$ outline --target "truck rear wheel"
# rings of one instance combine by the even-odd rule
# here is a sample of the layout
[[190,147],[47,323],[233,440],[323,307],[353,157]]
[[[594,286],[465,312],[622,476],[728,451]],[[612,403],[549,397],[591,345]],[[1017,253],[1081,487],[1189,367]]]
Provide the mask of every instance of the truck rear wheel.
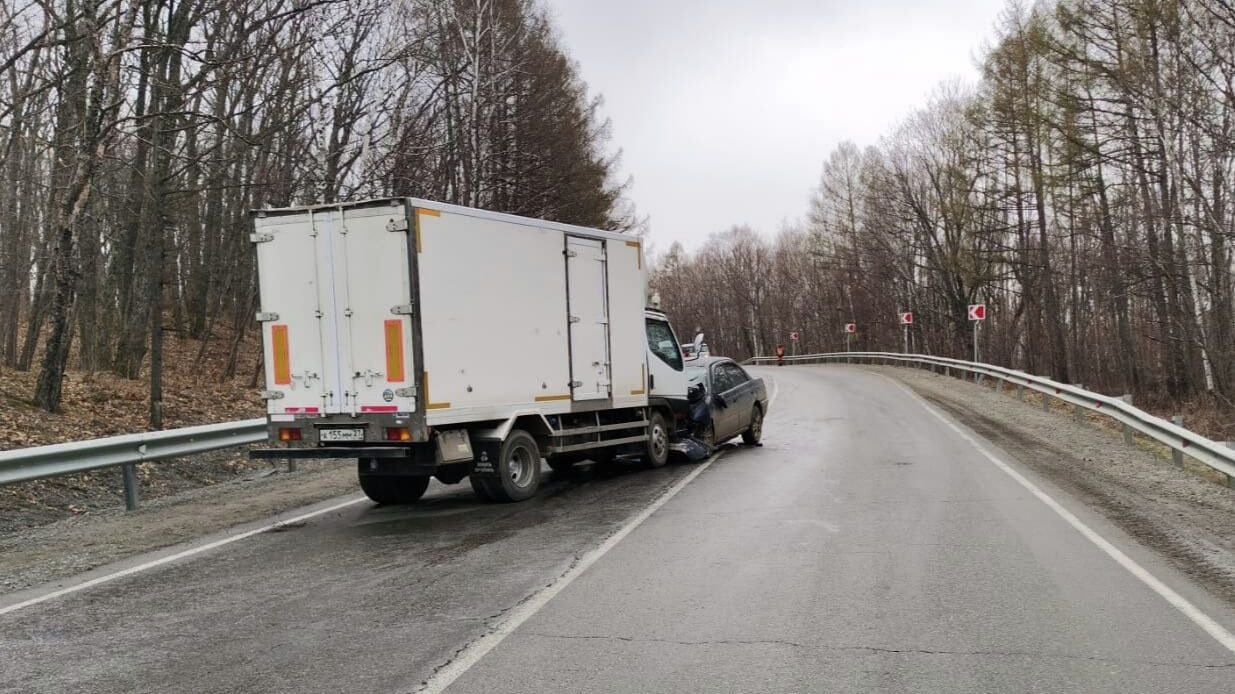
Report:
[[503,443],[500,450],[497,477],[479,478],[491,500],[502,502],[512,502],[525,500],[535,495],[540,483],[541,475],[541,458],[538,446],[534,438],[523,430],[513,430]]
[[656,468],[664,466],[669,459],[669,430],[664,414],[657,410],[652,412],[648,419],[648,437],[644,458],[646,463],[649,467]]
[[[358,475],[360,487],[367,497],[378,504],[389,505],[410,504],[415,502],[423,496],[431,478],[423,476],[368,475],[362,473]],[[361,459],[361,467],[367,465],[366,461]]]

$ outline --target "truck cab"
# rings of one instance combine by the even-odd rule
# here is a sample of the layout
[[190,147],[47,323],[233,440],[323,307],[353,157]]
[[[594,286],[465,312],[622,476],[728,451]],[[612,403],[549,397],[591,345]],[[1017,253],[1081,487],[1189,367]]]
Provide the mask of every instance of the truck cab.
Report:
[[685,359],[677,336],[666,314],[657,309],[649,308],[644,311],[647,342],[647,353],[649,406],[662,408],[673,413],[675,431],[683,431],[687,424],[689,409],[686,398],[687,388],[687,377],[685,371]]

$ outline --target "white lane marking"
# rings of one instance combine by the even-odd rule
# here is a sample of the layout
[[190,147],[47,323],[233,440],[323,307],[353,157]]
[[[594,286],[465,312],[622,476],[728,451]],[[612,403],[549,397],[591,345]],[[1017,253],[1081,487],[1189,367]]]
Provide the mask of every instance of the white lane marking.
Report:
[[874,374],[886,379],[909,394],[929,412],[973,446],[985,457],[1045,504],[1083,536],[1097,546],[1117,563],[1168,602],[1231,652],[1235,654],[1235,636],[1216,621],[1154,576],[1148,571],[1088,526],[1068,510],[1001,459],[990,452],[975,439],[951,421],[907,386],[883,374]]
[[711,456],[685,477],[676,483],[642,511],[627,522],[622,528],[584,556],[558,579],[516,605],[508,615],[488,633],[464,647],[451,661],[436,671],[417,691],[436,694],[442,692],[479,661],[569,585],[704,471],[719,457],[719,453]]
[[83,590],[189,557],[283,526],[297,523],[347,507],[367,500],[366,496],[353,499],[237,534],[150,561],[47,593],[1,608],[0,616],[59,597]]
[[779,385],[778,381],[774,378],[769,377],[772,383],[773,389],[773,393],[769,396],[768,403],[768,409],[771,410],[771,407],[779,393]]

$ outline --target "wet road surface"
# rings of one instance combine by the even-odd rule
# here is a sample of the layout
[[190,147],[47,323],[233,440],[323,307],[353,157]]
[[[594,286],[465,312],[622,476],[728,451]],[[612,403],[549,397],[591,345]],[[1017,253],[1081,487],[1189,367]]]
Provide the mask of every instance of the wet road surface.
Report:
[[[776,380],[777,398],[765,425],[765,446],[731,448],[453,681],[450,692],[727,691],[928,692],[1225,692],[1235,683],[1235,655],[1098,548],[901,388],[882,377],[844,366],[757,369]],[[679,464],[660,470],[604,474],[583,471],[554,479],[535,500],[519,505],[481,504],[462,486],[438,488],[416,508],[378,508],[366,503],[0,617],[0,691],[412,692],[477,639],[696,468]],[[1229,609],[1055,488],[1021,470],[1052,497],[1227,629],[1235,625]]]

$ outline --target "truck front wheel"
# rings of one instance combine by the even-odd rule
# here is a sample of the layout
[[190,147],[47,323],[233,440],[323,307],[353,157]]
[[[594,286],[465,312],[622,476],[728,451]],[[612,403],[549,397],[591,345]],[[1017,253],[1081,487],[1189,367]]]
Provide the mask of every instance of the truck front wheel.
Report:
[[649,467],[656,468],[665,465],[669,457],[669,428],[664,414],[656,410],[649,415],[647,431],[649,437],[646,443],[645,460]]
[[[415,502],[421,498],[429,485],[430,476],[422,476],[370,475],[362,473],[358,475],[360,487],[367,497],[378,504],[389,505],[410,504]],[[360,465],[362,469],[368,464],[363,458]]]
[[491,500],[502,502],[512,502],[525,500],[535,495],[540,483],[541,475],[541,458],[538,446],[533,436],[522,430],[513,430],[502,444],[499,456],[497,477],[479,478]]

